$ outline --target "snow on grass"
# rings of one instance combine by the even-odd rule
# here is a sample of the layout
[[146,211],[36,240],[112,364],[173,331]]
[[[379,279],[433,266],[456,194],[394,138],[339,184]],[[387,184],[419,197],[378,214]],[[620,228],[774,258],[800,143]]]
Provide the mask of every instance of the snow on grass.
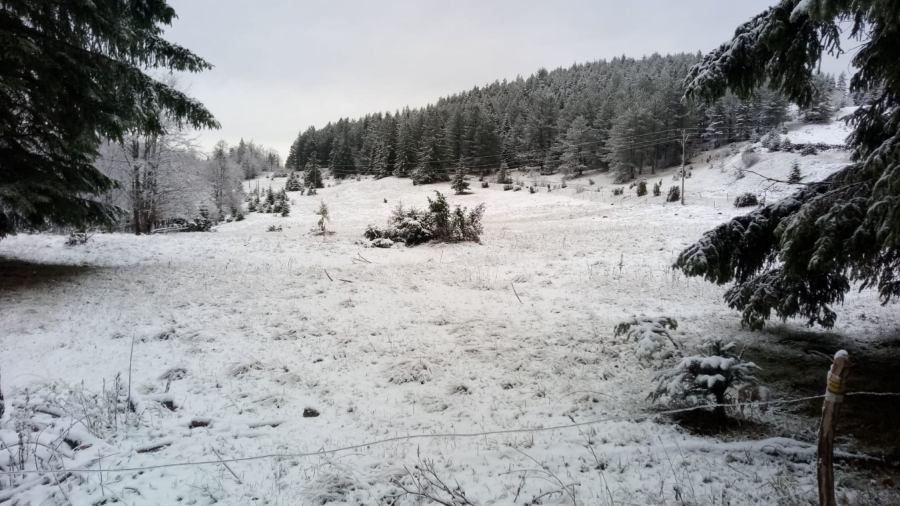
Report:
[[[22,235],[0,241],[0,329],[2,380],[14,413],[24,413],[42,384],[78,385],[97,394],[117,376],[128,378],[130,346],[134,338],[133,392],[144,403],[143,415],[108,441],[80,451],[65,447],[67,468],[107,469],[312,452],[412,434],[441,434],[544,427],[647,412],[652,373],[634,356],[633,345],[613,338],[613,325],[635,314],[667,314],[679,319],[673,338],[688,346],[711,334],[757,339],[740,329],[739,316],[722,304],[722,288],[671,271],[674,256],[708,229],[744,211],[732,208],[733,197],[748,190],[772,200],[789,195],[791,188],[718,168],[737,154],[725,148],[695,158],[684,206],[664,202],[662,197],[613,196],[611,178],[594,174],[597,185],[537,192],[505,192],[496,185],[456,197],[446,184],[414,186],[407,180],[349,180],[308,197],[293,193],[290,217],[256,214],[209,232],[160,236],[96,235],[85,247],[63,248],[64,236]],[[786,461],[781,455],[813,451],[808,444],[791,440],[726,443],[690,435],[674,425],[641,419],[605,422],[576,429],[463,438],[401,440],[310,457],[281,457],[208,465],[124,473],[80,474],[62,489],[51,481],[13,490],[21,504],[63,504],[62,490],[78,505],[116,497],[128,504],[223,504],[378,503],[414,504],[397,485],[411,486],[409,472],[425,461],[479,504],[520,504],[558,489],[540,501],[583,504],[660,503],[684,496],[692,502],[779,504],[787,495],[814,498],[815,471],[811,460]],[[362,233],[368,223],[383,225],[397,203],[422,207],[437,189],[454,205],[487,204],[482,242],[366,250]],[[792,153],[763,153],[754,171],[785,180],[794,159],[809,180],[822,178],[848,161],[845,152],[830,151],[806,158]],[[870,293],[849,294],[842,314],[865,313],[884,322],[898,319]],[[54,438],[79,425],[76,413],[36,414]],[[330,206],[334,236],[311,236],[322,199]],[[668,170],[647,177],[668,187],[679,183]],[[15,430],[0,430],[4,444],[16,444]],[[776,408],[765,414],[771,421],[791,416]],[[284,227],[280,235],[265,232],[273,224]],[[841,318],[845,331],[859,321]],[[858,493],[842,485],[840,493]]]

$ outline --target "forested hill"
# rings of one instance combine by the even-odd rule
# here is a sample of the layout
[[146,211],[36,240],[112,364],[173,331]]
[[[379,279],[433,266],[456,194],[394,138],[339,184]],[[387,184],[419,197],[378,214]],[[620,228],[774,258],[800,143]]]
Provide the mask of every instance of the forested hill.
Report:
[[472,174],[497,169],[504,161],[509,167],[534,166],[546,171],[560,170],[571,172],[612,167],[626,179],[644,168],[668,165],[680,160],[682,134],[687,134],[689,142],[721,142],[750,138],[776,127],[785,120],[789,104],[782,96],[764,89],[747,101],[729,95],[712,106],[683,100],[683,79],[700,54],[655,55],[638,59],[624,57],[597,61],[552,71],[541,69],[529,77],[493,83],[444,98],[423,108],[370,114],[358,119],[340,119],[318,130],[312,126],[300,134],[291,146],[286,166],[295,169],[327,165],[337,178],[355,174],[410,177],[419,184],[448,179],[451,172],[461,167]]

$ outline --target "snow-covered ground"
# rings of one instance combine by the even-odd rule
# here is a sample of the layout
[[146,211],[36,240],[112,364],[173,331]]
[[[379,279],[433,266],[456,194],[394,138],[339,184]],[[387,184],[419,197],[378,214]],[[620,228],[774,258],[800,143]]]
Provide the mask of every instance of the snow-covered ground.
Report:
[[[97,235],[85,246],[65,247],[63,236],[21,235],[0,241],[6,279],[0,283],[0,368],[8,405],[37,407],[34,439],[48,444],[71,427],[73,444],[61,446],[66,468],[103,470],[71,476],[61,483],[35,475],[27,490],[0,488],[0,502],[15,494],[12,504],[101,504],[104,498],[130,504],[414,504],[395,482],[417,491],[409,477],[431,468],[440,480],[475,504],[779,504],[816,498],[814,462],[786,457],[814,453],[809,443],[780,438],[757,441],[726,441],[695,436],[663,419],[638,418],[649,410],[653,370],[635,359],[631,344],[613,338],[612,325],[634,314],[665,315],[678,319],[677,338],[690,348],[710,334],[743,341],[766,338],[740,330],[739,316],[721,303],[724,289],[671,270],[676,254],[720,222],[745,211],[731,206],[735,195],[749,190],[776,200],[790,190],[751,175],[735,180],[736,149],[728,147],[695,158],[685,206],[664,203],[663,197],[614,196],[608,175],[585,176],[551,192],[504,191],[496,185],[454,197],[446,184],[414,187],[408,180],[350,181],[320,190],[318,198],[293,194],[290,217],[250,214],[245,221],[220,225],[215,232],[158,236]],[[443,244],[391,249],[364,249],[362,233],[368,223],[383,224],[396,204],[423,206],[436,189],[457,205],[487,204],[482,244]],[[765,152],[752,170],[784,180],[796,159],[807,181],[824,177],[847,161],[847,152],[828,151],[815,156]],[[874,293],[849,294],[836,331],[866,333],[871,326],[897,323],[896,307],[876,305]],[[128,376],[144,414],[138,422],[103,428],[110,404],[95,400],[75,402],[81,392],[112,392],[113,404],[127,398]],[[363,443],[412,435],[465,434],[550,427],[610,418],[616,419],[573,428],[460,437],[423,437],[359,446]],[[311,236],[320,199],[332,208],[331,236]],[[761,417],[775,424],[792,416],[776,406]],[[65,402],[91,416],[77,420],[53,405]],[[672,169],[649,178],[663,181],[664,192],[675,182]],[[192,462],[207,464],[117,472],[116,470]],[[3,442],[15,452],[16,431],[0,430]],[[860,491],[841,481],[838,493],[853,499]],[[214,462],[273,454],[281,456],[220,464]],[[452,502],[449,493],[432,486],[428,493]],[[34,445],[36,455],[49,458],[49,449]],[[281,233],[265,231],[272,223],[284,227]],[[9,408],[6,421],[24,410]]]

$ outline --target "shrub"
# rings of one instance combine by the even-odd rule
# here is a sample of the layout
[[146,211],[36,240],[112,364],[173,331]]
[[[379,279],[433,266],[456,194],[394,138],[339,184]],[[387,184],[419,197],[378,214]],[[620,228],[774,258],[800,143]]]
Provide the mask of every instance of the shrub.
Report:
[[[72,247],[85,244],[89,241],[90,237],[86,231],[79,231],[75,232],[71,232],[64,244],[67,246]],[[0,396],[0,402],[2,402],[2,396]],[[2,409],[0,409],[0,413],[2,413]]]
[[661,195],[661,189],[662,183],[661,181],[659,182],[654,184],[653,187],[653,197],[657,197]]
[[408,246],[413,246],[431,241],[461,242],[466,241],[478,242],[483,231],[481,222],[485,207],[483,203],[470,211],[463,207],[457,206],[452,210],[443,195],[436,191],[437,197],[433,200],[429,198],[429,206],[427,210],[421,210],[414,208],[404,209],[402,203],[397,206],[388,221],[388,228],[381,229],[374,225],[369,225],[363,235],[369,240],[388,239],[394,242],[402,242]]
[[199,216],[194,218],[194,220],[186,223],[186,232],[205,232],[210,231],[215,222],[209,217],[209,212],[205,207],[201,207],[198,212]]
[[638,197],[644,196],[647,195],[647,184],[646,180],[642,180],[638,182],[637,187],[636,193]]
[[734,355],[734,342],[724,345],[719,337],[705,341],[701,354],[683,358],[674,368],[659,372],[654,378],[657,383],[656,389],[648,396],[655,400],[664,397],[675,403],[708,404],[712,398],[716,406],[714,411],[719,419],[723,420],[726,416],[725,405],[727,391],[742,384],[754,384],[758,381],[752,374],[757,367],[754,363],[743,361],[740,355]]
[[595,184],[595,180],[591,178],[588,178],[588,181],[589,185],[593,185]]
[[757,206],[759,203],[757,196],[755,194],[747,192],[742,194],[738,195],[734,202],[734,206],[738,208],[744,207]]
[[375,238],[371,243],[371,247],[384,248],[390,248],[395,244],[392,240],[385,238]]
[[483,188],[487,188],[489,187],[489,183],[486,181],[482,181],[481,186]]
[[270,225],[267,230],[267,232],[281,232],[282,230],[282,228],[279,224],[278,226],[274,225]]
[[678,202],[681,198],[681,194],[679,186],[673,186],[669,189],[666,200],[668,202]]
[[801,151],[801,155],[803,156],[812,155],[817,155],[818,153],[817,149],[815,145],[811,143],[804,145]]
[[513,189],[513,185],[511,184],[504,184],[503,189],[505,191],[509,191]]
[[754,166],[760,159],[759,155],[756,153],[754,148],[748,147],[742,152],[741,157],[744,169],[748,169]]
[[625,336],[625,342],[633,339],[635,343],[635,353],[638,358],[644,360],[671,358],[679,348],[668,330],[677,330],[677,322],[674,318],[666,317],[651,317],[640,315],[621,322],[614,327],[614,337]]
[[792,152],[794,148],[794,147],[789,138],[785,137],[782,141],[780,148],[781,151],[788,152]]
[[529,187],[529,192],[532,194],[536,193],[536,188],[534,186],[530,186],[532,187]]
[[624,194],[624,187],[620,187],[618,188],[614,188],[612,194],[615,196],[620,196]]

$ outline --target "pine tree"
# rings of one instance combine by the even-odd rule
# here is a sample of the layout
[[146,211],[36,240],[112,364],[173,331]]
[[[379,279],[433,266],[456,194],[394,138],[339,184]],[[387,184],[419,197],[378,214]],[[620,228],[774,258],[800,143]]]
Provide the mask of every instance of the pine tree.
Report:
[[889,5],[875,1],[811,3],[787,0],[764,12],[738,28],[732,41],[725,43],[692,68],[686,80],[687,96],[717,101],[729,90],[746,97],[765,84],[778,89],[805,111],[814,106],[822,89],[811,69],[815,69],[825,48],[841,47],[841,20],[854,19],[851,37],[871,36],[860,43],[853,62],[860,70],[851,78],[850,93],[881,90],[872,103],[855,111],[850,118],[855,130],[847,139],[855,161],[819,183],[804,185],[790,198],[773,203],[717,227],[680,254],[675,265],[689,276],[699,276],[718,284],[732,284],[724,296],[729,306],[742,312],[742,323],[756,330],[774,315],[780,318],[803,317],[809,325],[833,326],[837,315],[831,306],[841,303],[853,284],[878,290],[883,304],[900,294],[900,177],[900,75],[900,68],[893,64],[900,51],[900,38],[892,36],[900,29],[900,20]]
[[314,213],[320,217],[318,223],[321,233],[326,233],[326,227],[325,223],[331,221],[329,209],[323,199],[320,203],[319,208]]
[[562,152],[561,159],[567,172],[575,172],[580,175],[587,169],[593,165],[593,149],[596,147],[591,143],[595,140],[592,132],[584,116],[579,116],[574,119],[569,127],[566,131],[562,145]]
[[832,104],[834,89],[834,82],[828,77],[822,74],[815,74],[811,81],[812,91],[809,104],[803,110],[803,117],[806,122],[815,123],[821,123],[828,122],[834,114],[835,110]]
[[175,19],[175,11],[163,0],[141,4],[139,8],[116,0],[96,0],[92,2],[22,0],[0,4],[0,124],[0,239],[21,229],[43,228],[48,224],[83,227],[93,224],[110,224],[120,217],[120,209],[97,198],[116,185],[93,165],[102,139],[120,142],[131,132],[149,137],[164,135],[163,115],[192,128],[219,128],[219,124],[202,104],[174,88],[143,73],[161,70],[201,72],[212,66],[188,50],[162,39],[163,29]]
[[416,166],[416,151],[414,141],[408,120],[404,118],[398,122],[396,161],[394,169],[394,175],[398,177],[406,177],[410,175]]
[[426,184],[438,181],[444,181],[449,179],[446,170],[447,165],[445,161],[448,151],[443,130],[440,126],[438,117],[436,113],[430,113],[426,119],[425,129],[422,135],[421,146],[417,156],[419,162],[411,175],[415,184]]
[[794,161],[792,165],[790,173],[788,179],[789,182],[795,184],[799,183],[802,179],[802,176],[799,165],[800,162]]
[[497,176],[497,184],[511,184],[512,180],[508,172],[508,168],[505,161],[501,163]]
[[322,172],[317,160],[313,157],[308,160],[304,176],[304,186],[310,189],[324,188],[324,186],[321,172]]
[[466,179],[465,168],[462,160],[460,160],[451,183],[451,189],[453,189],[457,195],[463,194],[470,186]]

